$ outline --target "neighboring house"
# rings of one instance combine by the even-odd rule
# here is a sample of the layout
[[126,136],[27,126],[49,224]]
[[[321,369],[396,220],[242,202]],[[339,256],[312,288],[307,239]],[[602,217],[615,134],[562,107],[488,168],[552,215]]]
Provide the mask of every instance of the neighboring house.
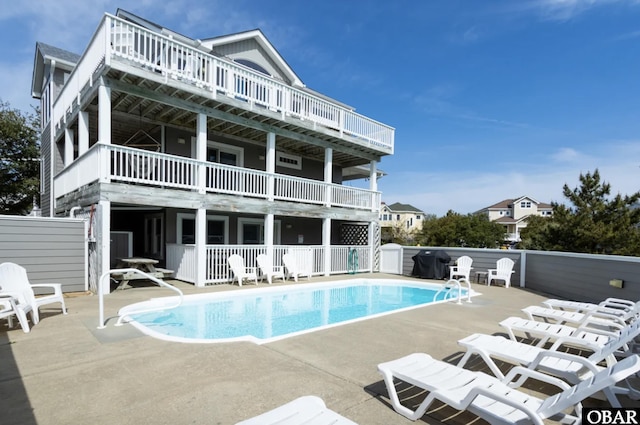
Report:
[[413,206],[408,204],[396,203],[388,205],[383,202],[380,209],[379,220],[380,226],[382,230],[382,237],[383,241],[387,242],[393,239],[392,233],[393,229],[400,231],[409,237],[416,231],[421,230],[425,215],[424,212]]
[[[175,271],[175,277],[199,285],[231,280],[226,259],[237,252],[252,266],[258,253],[267,252],[279,266],[284,252],[298,248],[307,254],[314,274],[346,273],[350,250],[358,248],[358,270],[375,270],[380,241],[378,222],[381,196],[377,189],[377,162],[394,151],[394,128],[354,112],[353,108],[307,88],[260,30],[200,40],[192,39],[120,9],[115,15],[105,14],[81,56],[39,42],[36,46],[31,95],[41,100],[42,135],[41,144],[43,171],[41,200],[42,216],[81,215],[90,218],[90,244],[94,278],[107,271],[119,257],[140,256],[158,259],[161,266]],[[348,179],[369,178],[368,190],[342,185]]]
[[505,226],[507,234],[507,240],[510,242],[520,242],[520,231],[527,226],[527,218],[533,215],[537,215],[549,218],[552,214],[552,205],[539,202],[530,197],[523,196],[515,199],[507,199],[493,205],[477,211],[476,214],[486,214],[490,221],[494,221]]

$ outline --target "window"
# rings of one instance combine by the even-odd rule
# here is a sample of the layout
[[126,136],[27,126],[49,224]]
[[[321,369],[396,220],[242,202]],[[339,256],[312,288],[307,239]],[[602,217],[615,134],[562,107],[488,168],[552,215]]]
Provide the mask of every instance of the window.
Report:
[[521,205],[520,203],[521,208],[531,208],[531,202],[529,201],[521,201]]
[[[207,144],[206,161],[211,162],[242,167],[244,164],[244,149],[240,147],[234,146],[212,141],[208,141]],[[192,157],[196,158],[196,138],[192,136]]]
[[51,110],[50,109],[50,86],[51,85],[47,84],[42,94],[41,101],[41,128],[45,129],[44,128],[48,123],[50,119]]
[[[264,220],[257,218],[238,218],[238,243],[243,244],[264,244]],[[281,224],[280,220],[274,220],[274,244],[280,244],[281,236],[280,226]]]
[[286,167],[295,169],[300,170],[302,169],[302,158],[299,156],[292,155],[276,152],[276,166]]
[[235,59],[234,61],[266,75],[270,75],[265,68],[264,68],[260,65],[250,60],[244,59]]
[[[207,215],[207,228],[206,230],[207,244],[228,244],[228,217],[224,216]],[[196,230],[194,214],[179,213],[177,217],[177,242],[181,244],[195,244]]]
[[396,219],[398,221],[400,221],[401,217],[400,214],[397,214]]
[[416,220],[421,220],[421,215],[416,215]]

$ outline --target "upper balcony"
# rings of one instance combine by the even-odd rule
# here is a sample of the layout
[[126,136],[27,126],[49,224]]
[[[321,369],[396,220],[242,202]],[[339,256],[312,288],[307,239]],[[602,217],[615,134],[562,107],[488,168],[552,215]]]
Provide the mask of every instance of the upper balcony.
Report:
[[[374,213],[379,211],[381,200],[380,192],[334,184],[321,181],[210,162],[116,145],[97,143],[84,154],[68,166],[54,178],[54,191],[58,198],[95,183],[121,183],[207,194],[214,194],[238,196],[269,201],[295,202],[301,204],[343,208]],[[179,200],[179,191],[174,196]]]
[[198,113],[205,113],[209,118],[208,130],[252,141],[264,142],[264,132],[277,133],[279,149],[322,160],[323,147],[333,147],[335,163],[343,167],[367,164],[394,152],[394,128],[357,113],[351,108],[302,87],[298,88],[224,57],[215,56],[198,45],[198,41],[155,32],[106,13],[93,37],[55,101],[51,113],[51,124],[55,139],[59,137],[81,108],[94,108],[97,82],[111,86],[113,116],[118,118],[118,126],[113,126],[113,144],[118,138],[126,139],[126,134],[118,135],[117,131],[132,130],[142,121],[153,121],[184,128],[194,128]]

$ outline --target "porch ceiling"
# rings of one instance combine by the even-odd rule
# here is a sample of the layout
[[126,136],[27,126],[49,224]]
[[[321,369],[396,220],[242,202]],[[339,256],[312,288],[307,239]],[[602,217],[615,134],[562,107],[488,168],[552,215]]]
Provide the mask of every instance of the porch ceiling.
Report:
[[[112,112],[114,116],[112,131],[113,143],[124,142],[130,138],[139,130],[151,131],[162,124],[195,132],[197,116],[199,112],[207,113],[209,135],[217,133],[246,142],[266,145],[266,132],[273,131],[276,135],[277,150],[324,162],[324,147],[332,147],[334,164],[346,167],[366,164],[383,156],[381,152],[371,149],[366,142],[347,136],[341,136],[337,130],[321,127],[295,117],[283,117],[280,113],[220,94],[214,99],[211,91],[197,87],[189,83],[165,77],[150,71],[143,73],[152,75],[141,76],[138,68],[135,73],[110,68],[104,82],[112,88]],[[93,100],[92,109],[97,114],[97,101]]]

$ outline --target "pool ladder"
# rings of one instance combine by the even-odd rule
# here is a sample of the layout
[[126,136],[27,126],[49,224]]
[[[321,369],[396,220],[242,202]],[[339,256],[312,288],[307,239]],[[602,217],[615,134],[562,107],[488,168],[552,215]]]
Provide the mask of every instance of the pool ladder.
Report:
[[[113,269],[103,273],[99,280],[97,289],[99,297],[99,324],[98,329],[104,329],[106,326],[106,321],[104,317],[104,295],[102,287],[105,278],[109,276],[113,273],[126,273],[131,272],[139,274],[159,285],[159,286],[168,288],[178,293],[179,295],[179,299],[175,305],[153,307],[128,313],[127,315],[133,313],[137,314],[174,308],[182,304],[183,298],[183,294],[181,290],[153,276],[138,269],[130,268],[125,268],[121,269]],[[115,326],[121,326],[125,316],[119,316]]]
[[434,302],[440,293],[446,291],[445,301],[446,300],[450,299],[450,294],[453,289],[457,289],[457,304],[461,304],[462,293],[461,288],[461,283],[465,282],[467,286],[467,302],[471,304],[471,289],[469,281],[465,278],[460,279],[452,279],[448,280],[446,284],[436,293],[434,297]]

